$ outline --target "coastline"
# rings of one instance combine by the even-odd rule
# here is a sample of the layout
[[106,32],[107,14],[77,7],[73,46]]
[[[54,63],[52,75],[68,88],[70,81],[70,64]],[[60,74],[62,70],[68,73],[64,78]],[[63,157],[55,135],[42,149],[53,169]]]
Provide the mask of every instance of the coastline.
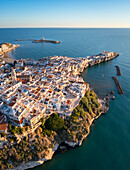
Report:
[[[100,104],[100,108],[102,108],[102,110],[103,111],[99,112],[96,116],[94,112],[94,116],[92,116],[89,120],[89,127],[87,123],[87,133],[83,134],[82,133],[82,138],[77,140],[77,139],[74,141],[70,141],[73,139],[64,140],[63,138],[58,144],[56,140],[55,142],[57,143],[54,144],[54,148],[48,148],[48,152],[47,156],[44,157],[46,158],[40,159],[37,161],[28,161],[27,163],[23,163],[13,169],[21,170],[24,169],[32,168],[36,166],[42,165],[45,161],[47,161],[51,159],[55,152],[58,148],[62,142],[66,142],[64,143],[67,144],[72,147],[79,146],[81,146],[84,139],[86,139],[90,132],[91,126],[92,125],[94,120],[99,119],[97,118],[101,116],[99,115],[103,115],[102,114],[107,112],[109,108],[107,104],[108,102],[108,100],[106,99],[102,100],[98,98],[97,99],[98,103]],[[83,72],[86,67],[84,65],[84,68],[83,68],[81,73],[80,74]],[[88,89],[89,93],[91,90],[89,87]],[[81,99],[84,97],[85,97],[85,93],[84,95]],[[113,58],[110,59],[112,59],[116,57],[115,55]],[[94,65],[99,63],[96,62]],[[78,102],[80,103],[81,100]],[[95,92],[94,94],[96,95]],[[106,61],[108,61],[107,59]],[[104,62],[103,60],[102,62]],[[85,84],[85,81],[84,82]]]
[[9,56],[9,52],[11,51],[7,52],[0,56],[0,60],[3,61],[5,61],[7,63],[13,63],[15,61]]
[[[91,127],[94,121],[99,118],[102,114],[104,114],[108,111],[109,107],[110,106],[106,106],[106,104],[108,100],[105,97],[103,100],[98,98],[98,103],[99,101],[100,105],[102,108],[103,109],[101,113],[94,118],[91,119],[90,124],[90,125],[87,130],[88,130],[88,133],[85,134],[82,139],[76,142],[73,142],[63,141],[60,143],[59,144],[57,143],[55,144],[53,149],[49,149],[49,154],[47,155],[48,156],[42,159],[37,160],[39,161],[28,161],[27,163],[23,163],[17,167],[13,168],[13,170],[23,170],[33,168],[44,164],[44,162],[45,162],[52,159],[55,152],[55,150],[56,152],[58,148],[62,142],[65,142],[65,144],[66,144],[71,147],[80,146],[81,146],[83,141],[87,138],[90,133],[91,129]],[[90,87],[89,90],[91,90]]]
[[[57,140],[56,142],[53,149],[51,148],[49,148],[49,153],[45,158],[41,159],[40,159],[37,161],[29,161],[25,163],[23,163],[20,165],[12,169],[15,170],[23,170],[32,168],[43,165],[44,163],[44,162],[48,161],[52,159],[54,154],[55,154],[55,151],[57,151],[59,146],[64,142],[66,144],[70,147],[74,147],[73,148],[77,146],[81,146],[83,141],[87,138],[90,133],[92,124],[93,124],[95,120],[99,118],[101,115],[106,113],[109,109],[109,99],[107,98],[102,99],[98,98],[97,101],[98,99],[98,104],[99,102],[101,109],[102,107],[102,112],[101,112],[95,117],[90,120],[90,125],[89,125],[87,130],[89,131],[81,138],[83,139],[81,139],[76,142],[70,142],[66,140],[67,141],[61,141],[61,143],[57,143]],[[91,89],[92,88],[87,89],[90,91]],[[85,96],[84,94],[83,98]]]
[[[91,127],[90,133],[87,137],[82,143],[81,147],[77,146],[73,148],[66,145],[66,150],[61,147],[63,144],[60,145],[58,149],[53,155],[52,160],[47,161],[42,165],[37,166],[31,169],[34,170],[50,170],[73,169],[75,166],[75,170],[84,169],[100,169],[101,167],[104,169],[109,167],[109,169],[130,169],[129,154],[129,128],[130,116],[129,118],[130,102],[129,98],[130,94],[130,77],[129,75],[130,71],[129,67],[130,59],[129,55],[130,51],[129,47],[130,43],[129,39],[130,34],[130,30],[118,29],[64,29],[64,35],[62,29],[34,29],[28,28],[30,29],[1,29],[1,42],[10,42],[16,44],[20,44],[20,47],[8,53],[11,58],[15,60],[19,60],[21,58],[25,59],[29,58],[35,59],[39,59],[42,57],[53,56],[53,54],[66,56],[75,58],[80,57],[85,57],[89,55],[99,54],[101,51],[105,50],[118,52],[120,56],[111,61],[98,64],[93,67],[89,67],[85,69],[81,77],[87,82],[89,83],[91,89],[95,91],[99,98],[103,99],[104,96],[113,94],[112,96],[116,96],[114,101],[112,97],[110,100],[109,109],[106,114],[101,115],[98,119],[94,121]],[[43,43],[45,44],[34,44],[30,41],[26,42],[15,42],[15,38],[24,38],[27,32],[31,37],[35,36],[34,39],[40,39],[39,34],[40,36],[44,33],[49,36],[44,38],[52,38],[62,40],[63,43],[59,44],[55,49],[55,44]],[[116,76],[122,88],[124,93],[123,95],[118,94],[117,88],[113,79],[112,80],[112,76]],[[116,65],[120,67],[121,76],[117,75]],[[70,37],[66,37],[67,34],[71,35],[71,40]],[[4,141],[4,137],[0,139]],[[122,146],[123,142],[125,145]]]
[[12,45],[14,46],[7,48],[9,49],[3,49],[5,50],[1,52],[0,55],[4,55],[5,53],[9,53],[8,52],[13,50],[14,49],[19,47],[21,45],[15,44],[17,45]]
[[14,61],[14,59],[9,56],[9,52],[10,52],[16,48],[17,48],[21,45],[16,45],[8,49],[3,52],[0,53],[0,60],[3,61],[7,62],[8,63],[13,63]]

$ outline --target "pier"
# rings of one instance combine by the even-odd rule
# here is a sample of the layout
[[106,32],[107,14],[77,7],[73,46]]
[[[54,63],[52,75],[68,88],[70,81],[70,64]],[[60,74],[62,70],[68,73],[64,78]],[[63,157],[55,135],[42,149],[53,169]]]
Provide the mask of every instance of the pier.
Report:
[[31,41],[34,43],[46,42],[50,43],[54,43],[55,44],[60,43],[60,41],[51,40],[47,40],[43,37],[42,39],[38,40]]
[[121,76],[121,74],[119,66],[115,66],[117,71],[117,75],[120,76]]
[[42,40],[35,40],[31,42],[35,43],[46,42],[50,43],[54,43],[55,44],[60,43],[60,41],[50,40],[44,40],[40,39]]
[[15,41],[32,41],[32,43],[39,43],[44,42],[57,44],[61,42],[60,41],[52,40],[46,40],[43,36],[43,38],[39,40],[31,39],[18,39]]
[[123,92],[122,88],[119,83],[119,82],[116,77],[113,76],[112,79],[113,79],[115,83],[119,94],[123,94]]

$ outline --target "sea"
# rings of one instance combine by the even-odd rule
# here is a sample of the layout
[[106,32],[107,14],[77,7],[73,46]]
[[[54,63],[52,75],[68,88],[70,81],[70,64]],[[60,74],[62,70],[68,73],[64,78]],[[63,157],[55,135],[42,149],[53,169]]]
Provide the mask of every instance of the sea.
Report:
[[[130,170],[130,29],[117,29],[97,28],[99,29],[91,28],[87,29],[87,28],[40,28],[13,28],[7,29],[0,29],[0,43],[7,42],[15,44],[20,44],[21,46],[8,54],[14,59],[26,58],[39,59],[43,57],[49,56],[60,55],[71,57],[84,57],[96,54],[98,54],[104,50],[117,52],[119,53],[119,57],[105,63],[102,63],[88,68],[84,70],[83,75],[84,79],[97,94],[101,98],[105,97],[109,93],[113,90],[115,96],[115,100],[111,100],[108,112],[97,119],[93,124],[91,128],[91,132],[87,138],[83,143],[82,146],[73,148],[64,153],[58,152],[54,153],[53,159],[40,166],[34,168],[34,170]],[[16,41],[16,39],[41,39],[43,36],[47,39],[54,40],[58,40],[62,42],[60,44],[44,43],[33,43],[30,41]],[[118,94],[116,87],[112,79],[112,76],[116,76],[119,81],[123,89],[124,93],[123,95]],[[121,76],[117,76],[116,71],[115,65],[119,65],[121,72]]]

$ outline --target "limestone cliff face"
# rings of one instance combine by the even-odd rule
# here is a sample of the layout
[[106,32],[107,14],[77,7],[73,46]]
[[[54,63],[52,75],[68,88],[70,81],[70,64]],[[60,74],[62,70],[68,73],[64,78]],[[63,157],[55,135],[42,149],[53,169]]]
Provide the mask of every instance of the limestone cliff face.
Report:
[[8,155],[6,159],[7,162],[12,161],[13,161],[13,165],[16,169],[21,170],[31,168],[39,165],[44,163],[44,161],[50,160],[55,152],[58,148],[61,143],[63,142],[67,144],[72,147],[75,147],[76,145],[81,146],[83,140],[87,137],[90,132],[90,128],[93,121],[99,117],[102,113],[106,112],[108,108],[106,105],[106,101],[100,100],[98,98],[96,94],[90,89],[86,92],[86,93],[84,97],[80,100],[79,104],[73,111],[71,116],[66,118],[64,121],[64,127],[59,130],[55,131],[48,130],[44,128],[38,127],[40,128],[36,130],[36,132],[31,135],[33,137],[26,139],[28,140],[23,140],[18,144],[15,147],[11,146],[8,148],[4,148],[4,152],[6,152],[11,158],[11,160],[8,160]]
[[91,125],[95,119],[97,119],[101,114],[106,112],[108,109],[107,105],[107,101],[102,100],[98,99],[97,95],[90,89],[89,89],[85,95],[81,100],[79,104],[74,110],[69,120],[66,120],[66,124],[65,124],[67,128],[65,131],[65,129],[61,130],[59,134],[58,134],[61,141],[59,142],[64,142],[70,146],[74,147],[74,146],[78,145],[79,146],[81,145],[83,140],[87,137],[90,132],[90,129]]

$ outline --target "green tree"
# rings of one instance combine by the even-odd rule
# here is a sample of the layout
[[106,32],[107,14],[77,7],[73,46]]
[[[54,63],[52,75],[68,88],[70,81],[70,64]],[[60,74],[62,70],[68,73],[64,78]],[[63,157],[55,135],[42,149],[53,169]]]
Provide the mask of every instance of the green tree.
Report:
[[9,124],[8,126],[8,130],[11,131],[12,129],[12,124]]
[[46,120],[45,125],[46,129],[50,130],[57,131],[61,130],[64,126],[64,120],[61,118],[60,118],[58,114],[55,113],[53,114],[49,117],[50,118]]
[[7,136],[6,135],[6,133],[5,132],[1,132],[1,137]]
[[45,122],[45,118],[41,118],[42,126],[44,128],[45,128],[45,124],[44,126]]

